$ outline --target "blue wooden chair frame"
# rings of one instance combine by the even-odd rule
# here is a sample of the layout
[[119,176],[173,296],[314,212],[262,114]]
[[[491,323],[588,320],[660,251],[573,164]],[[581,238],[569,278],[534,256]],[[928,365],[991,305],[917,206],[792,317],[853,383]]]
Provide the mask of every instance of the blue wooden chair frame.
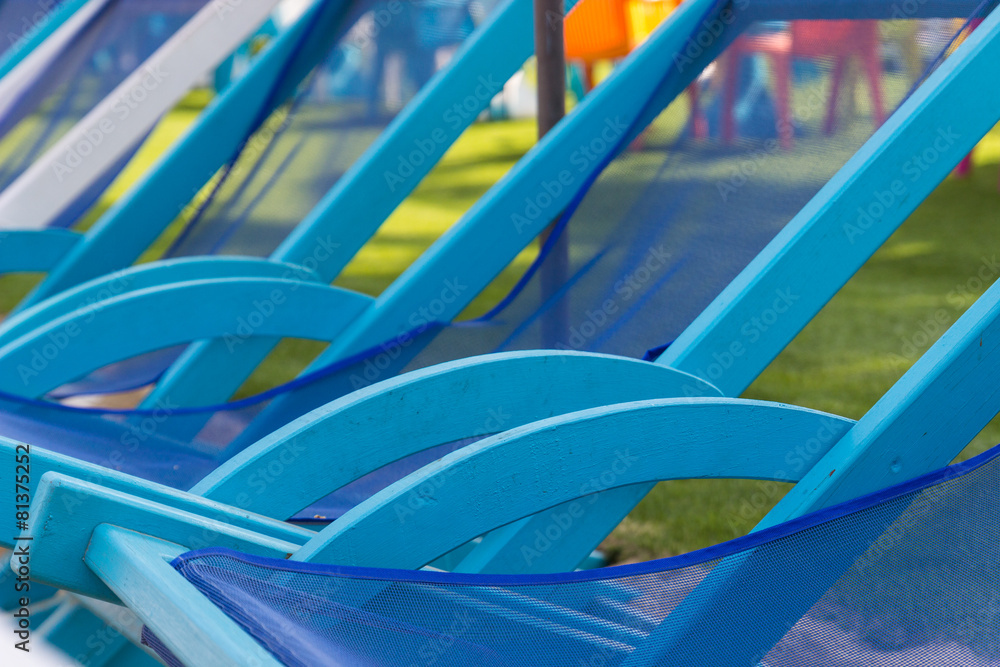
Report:
[[30,53],[50,36],[89,0],[66,0],[48,13],[43,20],[37,23],[0,56],[0,79],[20,63]]
[[[790,334],[793,335],[794,335],[794,331],[797,331],[797,329],[794,329],[794,323],[793,325],[789,327],[789,331],[793,332]],[[936,98],[935,99],[932,95],[930,99],[940,101],[941,97],[939,96]],[[900,134],[906,134],[902,132],[901,132]],[[837,287],[832,288],[835,290],[836,288]],[[913,204],[915,207],[915,202]],[[815,308],[818,309],[818,306]],[[873,142],[875,141],[873,138]],[[936,92],[941,92],[939,91],[938,91]],[[923,102],[920,103],[923,104]],[[887,236],[887,231],[886,234]],[[950,74],[949,76],[951,76]],[[863,150],[862,152],[864,152]],[[848,210],[850,210],[849,208]],[[906,212],[908,212],[907,210]],[[905,213],[904,214],[905,216]],[[749,272],[749,269],[748,270]],[[765,363],[766,365],[766,362]]]
[[[478,535],[568,503],[583,503],[594,493],[667,479],[734,477],[796,482],[789,505],[776,507],[763,522],[773,524],[872,490],[873,481],[916,476],[922,467],[949,460],[1000,410],[1000,392],[981,391],[1000,368],[1000,285],[995,285],[966,312],[858,423],[810,410],[766,402],[720,398],[643,400],[588,409],[536,422],[484,439],[392,485],[317,534],[191,494],[186,494],[84,465],[35,449],[31,456],[41,458],[45,472],[35,493],[31,514],[42,517],[25,536],[32,538],[34,576],[81,593],[129,605],[174,653],[188,664],[228,664],[259,648],[175,572],[166,562],[187,549],[212,544],[272,557],[337,564],[416,569]],[[681,658],[692,627],[699,631],[699,645],[718,645],[726,664],[741,664],[778,640],[801,609],[780,609],[751,595],[723,603],[732,624],[703,628],[696,614],[674,614],[691,622],[676,628],[672,619],[653,632],[658,643],[666,633],[671,659]],[[809,472],[791,470],[786,454],[825,428],[832,445]],[[298,506],[303,497],[321,497],[336,486],[316,477],[291,489],[277,483],[264,492],[287,507]],[[813,581],[809,572],[794,572],[766,584],[815,588],[817,599],[832,582]],[[752,623],[758,643],[743,646],[732,641],[739,623]],[[398,511],[430,485],[435,502],[425,502],[401,519]],[[320,418],[312,437],[341,435]],[[838,476],[827,471],[846,457],[858,461]],[[506,494],[496,494],[484,479],[504,480]],[[333,479],[358,461],[341,459],[334,468]],[[229,483],[249,488],[223,474],[213,488]],[[454,512],[475,498],[477,512]],[[15,443],[4,442],[4,457],[14,457]],[[290,432],[280,447],[300,444]],[[395,438],[390,446],[408,448],[404,438]],[[711,575],[700,586],[717,585]],[[299,496],[286,503],[286,492]],[[613,479],[601,477],[611,468]]]
[[[259,122],[290,94],[327,51],[350,5],[348,0],[317,1],[297,22],[278,36],[244,76],[216,98],[184,136],[156,162],[149,172],[85,233],[9,232],[6,241],[11,244],[10,258],[0,253],[0,272],[27,271],[48,273],[36,289],[19,304],[20,311],[74,286],[129,266],[154,242],[192,198],[228,160]],[[438,128],[443,113],[479,85],[481,78],[503,82],[512,76],[534,50],[530,33],[530,1],[507,0],[405,109],[273,257],[277,262],[316,262],[316,243],[330,236],[329,226],[349,209],[359,247],[416,186],[474,118],[473,113],[456,127],[452,124],[439,128],[433,152],[405,183],[386,193],[383,172],[417,139],[423,139],[430,128]],[[316,264],[329,283],[353,255],[340,239],[340,250]],[[349,203],[378,192],[363,213]],[[13,254],[20,249],[30,249],[30,255]],[[476,100],[484,109],[490,99]]]

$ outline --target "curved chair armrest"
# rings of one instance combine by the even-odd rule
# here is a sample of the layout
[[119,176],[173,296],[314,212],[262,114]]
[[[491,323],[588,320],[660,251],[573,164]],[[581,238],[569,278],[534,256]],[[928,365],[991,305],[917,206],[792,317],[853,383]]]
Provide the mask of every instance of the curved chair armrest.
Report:
[[[29,529],[21,534],[21,538],[30,538],[32,579],[80,594],[111,602],[117,601],[114,595],[86,565],[83,559],[95,530],[108,521],[191,548],[214,546],[231,548],[254,554],[280,558],[286,557],[298,549],[302,538],[291,541],[275,535],[273,528],[266,533],[244,527],[247,517],[239,518],[240,510],[174,491],[181,497],[187,496],[193,507],[181,509],[125,492],[54,472],[48,472],[41,478],[31,505],[31,516],[28,520]],[[269,521],[259,516],[258,521],[266,527]],[[229,517],[238,518],[234,526]]]
[[0,232],[0,274],[17,273],[48,272],[75,247],[83,236],[70,230],[58,229],[44,229],[42,230],[16,230]]
[[585,522],[589,507],[600,498],[595,493],[629,485],[684,478],[744,478],[796,482],[805,471],[789,465],[786,457],[823,429],[835,431],[830,446],[855,422],[808,409],[744,399],[696,398],[643,401],[595,408],[538,422],[474,443],[405,478],[347,512],[296,553],[293,559],[368,566],[414,569],[491,530],[564,503],[578,501],[580,508],[573,520]]
[[[99,304],[113,297],[141,290],[183,281],[231,278],[294,278],[319,283],[318,275],[301,266],[259,258],[221,256],[217,257],[196,257],[165,260],[135,266],[88,281],[25,309],[7,319],[0,328],[0,347],[44,324],[78,309],[99,308]],[[0,234],[0,254],[3,250],[3,238]]]
[[[676,396],[719,396],[719,392],[709,383],[673,369],[623,357],[568,351],[521,351],[472,357],[419,370],[362,389],[317,409],[250,446],[219,467],[191,490],[211,498],[282,519],[289,517],[337,489],[385,465],[440,444],[503,431],[549,417],[612,403]],[[281,479],[295,482],[260,485],[260,470],[281,470]]]
[[223,338],[235,348],[253,336],[292,337],[327,340],[339,333],[373,301],[369,297],[331,286],[277,278],[194,280],[139,290],[103,301],[99,307],[78,309],[37,328],[0,348],[0,390],[29,397],[39,397],[60,386],[106,365],[159,349],[208,338]]

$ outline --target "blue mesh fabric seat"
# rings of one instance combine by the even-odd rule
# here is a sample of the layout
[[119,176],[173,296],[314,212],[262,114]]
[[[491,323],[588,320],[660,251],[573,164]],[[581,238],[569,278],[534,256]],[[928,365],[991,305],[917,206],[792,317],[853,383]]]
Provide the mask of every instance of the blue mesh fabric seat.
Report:
[[[1000,585],[994,563],[1000,543],[1000,446],[970,460],[900,485],[722,544],[677,557],[592,571],[555,575],[489,576],[329,566],[253,557],[223,549],[196,550],[176,558],[171,565],[283,663],[289,665],[456,665],[544,664],[549,665],[693,664],[831,667],[944,665],[981,666],[996,664],[1000,652],[995,604]],[[790,626],[777,641],[754,637],[759,618],[707,618],[706,623],[729,623],[730,646],[704,645],[683,653],[669,652],[667,629],[695,621],[672,614],[681,602],[712,595],[698,586],[711,573],[727,572],[740,575],[726,595],[752,598],[761,615],[793,613]],[[760,662],[740,660],[748,645],[761,652]]]
[[[528,349],[564,349],[622,354],[636,358],[676,337],[782,228],[811,199],[876,129],[872,110],[860,104],[839,120],[834,132],[826,132],[822,122],[828,99],[814,91],[827,91],[833,65],[821,58],[804,61],[795,71],[796,93],[804,101],[791,150],[779,146],[777,117],[761,106],[759,139],[748,125],[730,145],[717,135],[707,140],[692,136],[686,99],[662,108],[658,94],[676,84],[680,73],[674,68],[656,88],[644,115],[633,128],[605,119],[591,143],[578,150],[565,175],[554,172],[533,200],[515,202],[504,214],[515,232],[530,221],[556,215],[543,206],[560,188],[581,187],[578,198],[559,222],[561,229],[515,289],[483,317],[447,326],[443,299],[435,298],[408,313],[408,321],[353,328],[298,381],[245,403],[200,409],[178,406],[128,414],[75,414],[45,405],[24,405],[8,395],[7,414],[19,416],[8,434],[144,477],[161,468],[157,437],[191,449],[193,456],[180,458],[170,479],[183,488],[257,439],[329,400],[399,372],[479,353]],[[929,46],[917,67],[908,69],[899,47],[913,31],[933,31],[944,44],[940,22],[888,18],[878,34],[885,35],[884,85],[887,103],[898,106],[926,70],[934,68],[944,51],[940,43]],[[234,187],[243,199],[254,199],[261,183],[295,182],[294,174],[279,168],[286,157],[298,157],[307,149],[306,135],[286,131],[268,146],[267,156],[220,187]],[[52,424],[103,435],[107,446],[79,447],[73,440],[46,436]],[[458,294],[446,294],[453,311],[472,300],[474,292],[442,262],[439,271]],[[729,23],[732,36],[782,15],[782,7],[767,7]],[[594,154],[608,161],[621,150],[590,188],[582,188],[575,170],[592,165]],[[749,344],[766,335],[777,309],[739,331]],[[470,240],[460,251],[502,268],[504,261],[491,256],[492,247]],[[747,79],[740,99],[766,99],[774,85]],[[219,233],[219,239],[254,238],[252,217]],[[887,16],[884,4],[871,1],[855,12],[858,21]],[[720,101],[717,80],[709,76],[704,84],[706,113]],[[355,502],[353,497],[307,516],[336,517]],[[948,14],[987,12],[989,5],[934,8]],[[793,288],[772,299],[776,308],[788,308],[798,298]],[[414,275],[406,274],[374,306],[403,290]],[[190,436],[176,438],[172,424],[199,423]],[[295,122],[308,121],[308,97]],[[837,9],[818,2],[813,9],[820,13]],[[207,210],[236,199],[222,198],[209,203]],[[154,420],[151,434],[142,433],[143,422]],[[631,138],[649,121],[651,126],[635,141]],[[127,442],[127,456],[111,456]],[[401,474],[420,466],[415,462],[401,467]],[[47,425],[31,434],[32,421]],[[385,329],[404,331],[386,339]],[[715,381],[711,367],[702,376]],[[482,207],[498,204],[487,197]],[[435,266],[429,258],[420,270]],[[217,412],[203,429],[199,424]]]
[[[0,189],[17,179],[37,157],[49,148],[156,50],[205,4],[205,0],[186,0],[158,3],[112,0],[92,17],[74,38],[0,116]],[[127,157],[92,187],[84,199],[77,202],[52,224],[58,226],[69,226],[91,205],[127,161]],[[29,3],[34,9],[28,16],[29,25],[35,19],[29,18],[48,5],[44,3],[6,2],[0,12],[25,14]]]

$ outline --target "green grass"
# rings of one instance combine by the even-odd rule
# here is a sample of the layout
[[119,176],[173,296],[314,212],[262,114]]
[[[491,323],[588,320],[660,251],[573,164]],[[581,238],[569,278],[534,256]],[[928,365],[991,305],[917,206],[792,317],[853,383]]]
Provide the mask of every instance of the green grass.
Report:
[[[985,289],[970,281],[995,251],[990,244],[1000,223],[997,166],[1000,162],[1000,132],[995,131],[978,147],[976,167],[968,180],[947,179],[745,393],[747,397],[792,403],[858,419],[938,336],[921,336],[921,325],[938,316],[947,326]],[[467,210],[535,142],[533,122],[514,121],[474,125],[453,147],[439,165],[351,263],[336,284],[370,294],[378,294],[435,239]],[[682,553],[745,533],[782,496],[785,486],[758,482],[700,480],[660,484],[603,545],[613,559],[621,562]],[[205,99],[192,98],[164,120],[141,152],[87,219],[90,225],[191,121]],[[245,396],[293,377],[320,349],[319,344],[286,340],[240,391]],[[474,315],[497,300],[531,261],[534,249],[526,250],[468,311]],[[33,280],[26,276],[12,276],[0,281],[0,312],[10,307]],[[963,458],[1000,441],[1000,425],[991,423],[963,454]],[[176,223],[148,256],[154,256],[177,231]]]

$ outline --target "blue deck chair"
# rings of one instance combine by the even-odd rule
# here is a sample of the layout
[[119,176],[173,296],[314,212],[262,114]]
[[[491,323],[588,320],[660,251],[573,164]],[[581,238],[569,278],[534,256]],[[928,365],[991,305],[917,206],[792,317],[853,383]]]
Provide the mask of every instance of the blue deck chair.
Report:
[[0,28],[6,38],[0,46],[0,77],[4,76],[35,48],[62,26],[87,0],[59,0],[43,7],[29,0],[11,0],[0,5]]
[[[29,79],[15,91],[6,90],[0,129],[3,139],[0,150],[3,168],[0,174],[0,186],[6,188],[16,181],[41,155],[59,144],[59,139],[109,95],[172,36],[205,6],[203,0],[187,0],[162,4],[137,3],[126,0],[110,0],[87,3],[62,25],[75,24],[73,37],[51,46],[61,36],[55,31],[18,64],[31,70]],[[53,219],[45,222],[57,228],[71,223],[95,199],[92,193],[82,193]],[[75,146],[55,166],[54,170],[73,171],[73,160],[84,162],[88,148],[82,146],[74,156]],[[122,165],[114,165],[92,180],[90,189],[100,192],[118,172]],[[135,107],[141,98],[137,94],[120,102]],[[90,152],[103,142],[91,138]],[[44,56],[44,62],[29,62],[30,58]],[[5,228],[15,223],[5,214]],[[115,120],[121,125],[123,117],[115,114]],[[24,221],[30,228],[35,221]],[[118,161],[126,162],[130,153]],[[150,94],[144,88],[142,98]],[[178,77],[185,75],[177,68]]]
[[[947,102],[948,96],[942,92],[947,90],[953,93],[956,91],[961,91],[963,85],[972,85],[970,82],[975,80],[975,76],[979,73],[973,69],[965,70],[966,64],[968,62],[965,58],[971,58],[971,54],[980,53],[983,45],[975,42],[975,46],[970,46],[971,51],[967,52],[954,68],[942,74],[938,77],[941,81],[936,81],[929,92],[921,96],[913,102],[913,110],[924,110],[919,113],[915,113],[911,116],[904,114],[902,115],[903,121],[895,123],[893,131],[890,135],[896,137],[899,144],[896,148],[902,151],[911,150],[913,146],[919,143],[913,139],[921,127],[921,118],[927,118],[922,113],[938,114],[932,117],[940,118],[947,118],[947,114],[942,114],[943,109],[947,108]],[[858,159],[856,167],[859,173],[878,173],[883,163],[879,160],[886,160],[890,162],[898,156],[891,151],[884,151],[880,149],[867,151],[866,150],[865,155]],[[838,186],[838,188],[830,188],[836,191],[837,197],[832,197],[833,202],[827,201],[825,207],[835,209],[839,206],[843,205],[843,201],[849,201],[851,196],[858,197],[858,191],[852,192],[850,187]],[[532,373],[524,373],[523,370],[532,368],[532,359],[527,361],[521,360],[522,365],[522,374],[511,379],[519,380],[519,384],[518,389],[525,389],[526,380],[533,377]],[[239,494],[246,491],[247,487],[245,478],[243,484],[238,484],[227,491],[232,492],[237,492],[237,499],[240,504],[253,503],[254,499],[252,496],[250,498],[242,497]],[[286,452],[278,452],[282,458],[271,461],[285,470],[291,470],[290,463],[284,455]],[[574,379],[572,385],[568,383],[563,383],[553,380],[552,386],[557,388],[561,386],[581,386],[578,384],[582,375],[577,375]],[[787,254],[777,253],[777,259],[772,263],[781,270],[786,257],[792,256],[792,254]],[[644,369],[642,372],[652,373],[654,367],[634,362],[629,362],[637,369]],[[429,424],[434,424],[435,420],[442,423],[447,423],[448,419],[440,419],[430,410],[424,413],[427,417],[427,412],[431,412]],[[814,231],[822,227],[814,219],[810,225],[804,225],[806,231]],[[453,407],[457,404],[443,400],[442,396],[447,397],[449,394],[435,393],[433,395],[449,406]],[[974,127],[978,127],[979,122],[986,122],[975,116],[976,110],[969,119]],[[487,375],[479,375],[480,381],[495,384],[495,380],[491,377]],[[797,236],[804,239],[802,242],[807,248],[811,242],[807,234],[804,235],[800,232]],[[314,465],[314,461],[310,458],[309,465],[304,466],[304,470],[308,473],[309,469],[318,470],[317,466]],[[427,430],[431,432],[430,438],[441,434],[431,429],[425,428],[423,429],[417,429],[412,432],[419,433],[423,430]],[[406,395],[405,392],[402,394],[396,394],[386,397],[392,401],[398,403],[400,395]],[[455,384],[450,386],[453,393],[456,387],[461,383],[456,380]],[[466,393],[469,391],[469,383],[467,380],[464,384]],[[937,182],[935,175],[931,175],[928,180],[930,181]],[[627,364],[623,361],[616,361],[615,363],[621,364],[623,369]],[[501,372],[496,375],[502,377],[512,377]],[[472,395],[478,397],[482,394],[473,390]],[[438,388],[444,387],[448,388],[448,384],[439,384]],[[902,215],[906,213],[905,209],[902,213],[894,212],[894,215]],[[789,317],[798,317],[802,313],[795,313]],[[946,166],[942,166],[943,171],[941,175],[947,172]],[[633,378],[637,377],[638,370],[633,372],[637,373],[629,376]],[[473,425],[466,433],[470,432],[477,427]],[[419,396],[422,392],[408,392]],[[537,402],[534,398],[535,394],[531,393],[533,403]],[[947,85],[941,85],[942,80],[948,82]],[[766,280],[760,280],[760,284],[766,284]],[[425,403],[425,407],[433,407],[433,401],[430,406]],[[267,471],[268,467],[265,466],[260,469]],[[547,383],[550,376],[544,376]],[[454,414],[462,414],[461,409]],[[930,188],[931,184],[925,184],[925,187]],[[770,294],[774,292],[766,291],[765,294]],[[986,100],[987,109],[990,102]],[[438,374],[427,374],[431,377]],[[459,393],[455,396],[460,397],[463,395]],[[458,433],[454,433],[457,437],[461,437]],[[469,412],[470,416],[477,413]],[[873,145],[879,143],[873,141]],[[586,382],[582,386],[588,386]],[[782,274],[779,269],[778,275]],[[539,355],[540,358],[546,355]],[[915,201],[911,203],[915,206]],[[380,412],[384,414],[384,409]],[[447,438],[442,438],[442,440],[447,440]],[[259,484],[260,479],[256,480]],[[290,511],[295,512],[294,508]],[[571,358],[576,355],[570,355]],[[605,363],[611,363],[610,360]],[[256,488],[252,486],[249,488]]]
[[[413,103],[372,150],[365,151],[395,114],[396,107],[386,107],[376,93],[382,77],[373,71],[377,54],[370,34],[387,11],[369,2],[327,2],[314,7],[257,62],[253,69],[215,104],[158,167],[84,235],[60,234],[72,246],[55,253],[25,253],[9,238],[3,246],[14,263],[35,262],[34,269],[51,268],[48,278],[22,303],[22,308],[79,281],[130,264],[163,230],[202,184],[222,166],[224,176],[167,254],[172,257],[203,254],[267,255],[308,214],[354,162],[359,163],[340,199],[356,201],[356,192],[385,184],[380,168],[397,159],[402,146],[426,145],[425,128],[439,122],[443,112],[469,96],[454,91],[481,90],[479,79],[504,82],[532,51],[530,37],[522,28],[529,11],[526,2],[505,3],[495,12],[480,17],[482,37],[471,41],[429,86],[428,94]],[[493,94],[470,98],[477,107],[445,127],[435,129],[431,155],[421,154],[417,172],[373,209],[365,225],[373,230],[419,181]],[[396,16],[389,13],[396,30],[420,35],[419,48],[427,55],[462,41],[471,27],[463,23],[450,30],[421,28],[417,17]],[[145,372],[117,368],[85,386],[88,391],[115,391],[147,383],[163,369],[162,361],[147,360]],[[167,270],[176,279],[228,275],[213,262],[183,262]],[[322,237],[322,221],[331,217],[320,208],[304,224]],[[222,263],[231,275],[251,275],[256,264]],[[415,91],[424,79],[410,76],[395,80]],[[307,266],[319,252],[329,255],[329,242],[301,259]],[[308,83],[288,104],[277,104],[293,93],[303,77]],[[131,276],[115,273],[116,293]],[[448,3],[450,13],[460,8],[468,17],[467,3]],[[393,104],[401,104],[412,91],[407,88]],[[248,137],[255,124],[263,129]],[[401,54],[382,45],[394,57]]]
[[[324,338],[335,334],[351,316],[369,306],[364,298],[317,284],[292,283],[271,273],[251,280],[188,281],[163,290],[139,283],[137,291],[109,301],[105,306],[59,313],[61,319],[36,329],[18,331],[23,337],[5,347],[4,355],[11,371],[8,393],[19,392],[18,381],[29,380],[38,397],[86,372],[91,367],[203,335],[222,335],[230,323],[253,312],[254,303],[278,291],[291,316],[264,317],[261,311],[252,317],[262,320],[250,334],[266,338],[276,334]],[[247,430],[231,409],[220,413],[183,455],[185,439],[173,437],[169,424],[193,417],[200,425],[203,411],[165,402],[149,411],[106,415],[108,419],[94,420],[92,415],[77,415],[45,405],[28,405],[12,396],[6,416],[7,435],[37,444],[55,447],[80,447],[74,453],[89,460],[150,476],[167,483],[183,487],[194,482],[250,442],[286,422],[268,422],[266,414],[256,417]],[[959,89],[965,79],[954,75],[964,60],[953,61],[895,115],[890,128],[886,127],[789,227],[764,253],[782,257],[813,257],[813,236],[822,238],[841,225],[832,212],[868,196],[867,181],[910,149],[920,132],[924,109],[932,99],[939,119],[957,112],[942,91]],[[744,380],[748,383],[793,336],[919,201],[948,172],[945,158],[929,172],[910,197],[884,213],[884,226],[863,236],[864,244],[851,236],[836,268],[831,268],[823,287],[782,317],[782,327],[771,327],[774,335],[786,337],[782,342],[754,347],[754,353],[741,356],[740,364],[748,364]],[[199,322],[176,321],[167,307],[142,315],[161,338],[133,337],[127,344],[115,342],[114,349],[100,343],[117,332],[138,327],[133,309],[149,297],[168,298],[188,309],[195,294],[209,304]],[[81,333],[72,337],[73,344],[95,350],[84,358],[68,352],[53,363],[35,358],[36,371],[31,365],[39,346],[70,338],[59,333],[68,324]],[[325,391],[328,398],[338,394],[308,375],[292,395],[302,414]],[[753,294],[752,313],[768,308],[788,283]],[[717,330],[730,337],[718,350],[729,350],[731,341],[743,334],[740,320],[729,320]],[[980,136],[994,119],[986,105],[974,131],[961,139],[968,144]],[[159,451],[159,446],[169,446],[178,458],[167,462],[159,453],[147,458],[136,451]],[[237,350],[253,338],[238,330],[225,343]],[[717,379],[715,372],[692,366],[690,372],[714,383]],[[371,361],[370,357],[333,380],[342,382]],[[322,515],[330,519],[354,504],[354,498]],[[745,273],[759,284],[767,284],[759,274],[760,262]],[[612,93],[592,99],[606,101],[621,93],[611,87]],[[847,173],[864,173],[864,179],[851,183]],[[727,386],[722,391],[735,396],[744,388]],[[590,112],[601,116],[606,109],[591,103]],[[706,385],[694,382],[691,391],[703,394]],[[669,350],[674,356],[685,347],[678,343]],[[699,7],[688,18],[700,19]],[[532,176],[532,162],[522,170]],[[694,331],[706,330],[702,323],[696,323]],[[652,59],[656,52],[644,51],[644,56]],[[569,148],[578,140],[570,134]],[[569,122],[559,133],[576,126]],[[26,370],[27,376],[18,375],[18,369]],[[458,252],[453,243],[447,252]],[[274,271],[288,271],[288,267],[278,267]],[[269,429],[257,424],[276,424]]]
[[[156,163],[149,176],[127,193],[56,261],[33,270],[49,274],[20,305],[22,309],[80,283],[132,265],[182,212],[193,218],[167,252],[167,258],[209,253],[266,256],[300,223],[351,165],[361,157],[399,110],[426,82],[433,70],[378,77],[376,39],[381,34],[379,21],[390,23],[399,31],[413,33],[412,60],[428,59],[441,49],[461,44],[471,32],[471,23],[461,23],[449,32],[429,32],[417,22],[418,17],[397,15],[372,0],[330,0],[315,3],[256,60],[256,64],[211,105],[184,137]],[[462,67],[449,67],[435,82],[429,106],[411,104],[384,150],[423,139],[422,134],[407,134],[439,122],[441,113],[453,105],[456,88],[477,87],[476,78],[468,78],[474,64],[484,70],[476,75],[503,82],[531,55],[530,41],[524,38],[520,3],[502,3],[499,20],[493,18],[493,3],[487,3],[477,20],[491,24],[483,36],[497,53],[497,63],[485,62],[480,54],[489,44],[482,44]],[[478,109],[448,127],[416,171],[425,174],[475,116]],[[387,197],[390,211],[421,178],[417,176]],[[382,77],[397,89],[388,107],[382,102]],[[381,51],[400,57],[403,46],[380,44]],[[450,3],[469,15],[469,2]],[[207,196],[191,198],[212,181]],[[484,107],[489,100],[474,100]],[[461,61],[468,49],[458,52]]]
[[[402,652],[448,633],[447,623],[463,612],[478,619],[447,664],[462,664],[483,650],[492,665],[517,657],[539,660],[548,648],[562,648],[545,664],[571,664],[599,649],[607,664],[659,664],[666,657],[681,664],[853,664],[845,651],[888,660],[884,653],[915,650],[899,664],[951,654],[954,665],[990,664],[995,619],[988,614],[995,577],[962,580],[993,557],[978,546],[998,543],[990,489],[997,483],[996,449],[962,466],[923,477],[924,471],[950,459],[1000,410],[1000,394],[981,390],[998,369],[1000,284],[992,286],[859,422],[785,405],[737,399],[661,399],[605,406],[549,419],[485,439],[394,484],[316,535],[229,506],[108,472],[21,444],[22,456],[41,458],[45,473],[28,514],[46,517],[27,532],[34,576],[85,594],[128,604],[150,627],[145,640],[190,664],[242,664],[263,654],[232,618],[280,657],[298,656],[310,665],[364,659],[395,664]],[[541,511],[576,503],[570,520],[586,521],[607,492],[655,480],[738,476],[799,483],[768,516],[758,534],[674,560],[561,577],[488,577],[409,574],[384,568],[418,568],[475,536]],[[786,455],[825,429],[833,444],[809,471],[790,469]],[[281,505],[286,496],[321,495],[331,488],[318,483],[264,490]],[[167,564],[194,543],[214,546],[173,561],[208,597],[202,597]],[[933,540],[953,520],[954,535],[969,537],[970,551]],[[929,586],[901,586],[907,571],[934,577]],[[926,614],[943,595],[956,605],[940,616]],[[887,479],[907,483],[864,499]],[[349,473],[355,462],[345,461],[332,469],[332,480]],[[298,441],[290,431],[281,445],[287,454]],[[6,442],[4,455],[13,460],[18,444]],[[370,569],[312,567],[311,562]],[[483,479],[496,479],[505,492],[499,493]],[[942,594],[942,581],[959,587]],[[974,480],[957,488],[949,480]],[[220,551],[236,547],[250,556]]]

